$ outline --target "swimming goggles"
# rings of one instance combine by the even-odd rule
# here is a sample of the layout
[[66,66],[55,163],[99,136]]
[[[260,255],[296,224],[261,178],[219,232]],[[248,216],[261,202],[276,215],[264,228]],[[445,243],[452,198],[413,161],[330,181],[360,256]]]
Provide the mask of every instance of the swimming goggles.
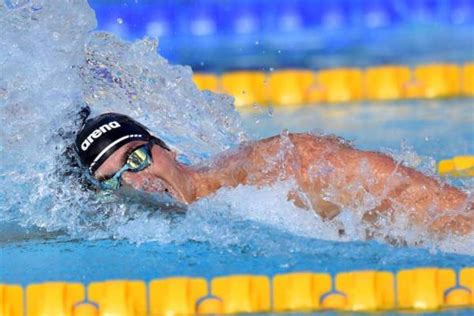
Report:
[[124,172],[139,172],[145,169],[151,165],[152,161],[151,151],[151,147],[155,142],[149,142],[135,149],[127,156],[126,161],[122,168],[109,179],[99,181],[99,185],[102,190],[110,191],[114,191],[120,188],[121,184],[121,178]]

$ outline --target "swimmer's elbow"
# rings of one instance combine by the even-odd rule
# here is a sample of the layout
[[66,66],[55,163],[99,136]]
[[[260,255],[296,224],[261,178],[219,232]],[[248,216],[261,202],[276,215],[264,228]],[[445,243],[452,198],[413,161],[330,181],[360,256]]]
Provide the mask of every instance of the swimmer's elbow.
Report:
[[331,220],[337,216],[341,212],[341,208],[337,205],[333,203],[326,201],[321,198],[318,199],[312,202],[312,209],[324,220]]
[[340,212],[340,208],[336,205],[320,198],[307,198],[306,195],[299,193],[301,192],[291,191],[288,195],[288,200],[292,202],[296,207],[307,210],[311,210],[318,214],[323,220],[330,220],[337,216]]

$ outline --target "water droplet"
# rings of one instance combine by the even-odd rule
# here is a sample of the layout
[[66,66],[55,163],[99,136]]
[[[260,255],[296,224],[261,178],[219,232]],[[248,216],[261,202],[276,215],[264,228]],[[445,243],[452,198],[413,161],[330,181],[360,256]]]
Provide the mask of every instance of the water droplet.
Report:
[[116,22],[119,24],[123,24],[123,19],[121,18],[117,18]]
[[259,45],[260,44],[258,40],[256,42],[255,40],[255,45]]
[[268,112],[268,116],[271,117],[273,116],[274,110],[272,106],[269,106],[267,112]]

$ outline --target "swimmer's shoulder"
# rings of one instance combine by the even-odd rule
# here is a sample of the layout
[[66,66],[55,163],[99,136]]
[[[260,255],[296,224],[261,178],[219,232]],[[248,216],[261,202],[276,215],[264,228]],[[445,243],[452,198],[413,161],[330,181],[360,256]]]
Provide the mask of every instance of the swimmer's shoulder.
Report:
[[331,135],[317,134],[309,132],[302,133],[290,133],[289,137],[294,144],[299,147],[303,147],[307,146],[321,149],[329,147],[338,148],[346,148],[351,149],[353,148],[352,144],[348,141],[342,138],[335,135]]
[[[331,135],[318,135],[311,133],[288,133],[273,136],[254,142],[250,142],[241,146],[240,150],[246,147],[248,157],[275,155],[284,147],[289,149],[292,147],[296,148],[299,153],[305,152],[307,154],[315,154],[319,152],[325,152],[329,149],[353,148],[350,143],[341,138]],[[292,146],[287,145],[288,140]]]

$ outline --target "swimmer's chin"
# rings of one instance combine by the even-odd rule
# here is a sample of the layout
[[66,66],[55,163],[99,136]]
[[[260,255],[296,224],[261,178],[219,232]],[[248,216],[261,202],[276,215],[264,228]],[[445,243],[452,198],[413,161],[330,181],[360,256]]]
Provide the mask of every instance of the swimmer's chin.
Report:
[[177,199],[169,192],[162,190],[157,191],[138,189],[123,186],[118,193],[124,198],[130,202],[136,202],[146,204],[152,207],[156,207],[164,211],[174,211],[181,212],[185,211],[187,207],[187,203],[184,203]]
[[176,189],[170,184],[166,180],[156,179],[155,180],[144,183],[144,185],[140,187],[134,187],[135,190],[144,192],[152,194],[158,194],[163,196],[167,196],[172,199],[180,203],[184,204],[188,204],[182,197]]

